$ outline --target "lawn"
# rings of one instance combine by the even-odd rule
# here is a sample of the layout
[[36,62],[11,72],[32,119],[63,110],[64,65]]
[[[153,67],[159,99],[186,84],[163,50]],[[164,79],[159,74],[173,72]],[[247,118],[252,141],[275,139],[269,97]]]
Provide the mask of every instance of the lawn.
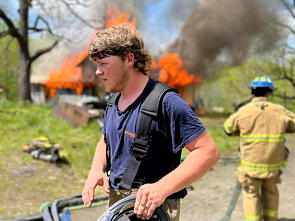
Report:
[[[27,103],[18,103],[14,102],[0,101],[0,154],[1,158],[0,163],[0,220],[5,219],[12,219],[31,216],[38,215],[41,204],[47,201],[53,202],[58,199],[77,194],[81,192],[90,167],[96,144],[101,135],[99,125],[93,120],[86,125],[80,128],[73,128],[67,122],[54,117],[51,113],[52,109],[47,106],[40,106]],[[22,147],[30,143],[34,139],[42,136],[48,136],[52,142],[60,144],[66,153],[66,157],[70,164],[68,165],[56,165],[42,161],[33,159],[29,154],[22,151]],[[222,128],[224,117],[210,117],[202,116],[200,118],[215,141],[222,155],[229,155],[235,154],[238,146],[238,138],[230,138],[225,135]],[[99,187],[96,195],[103,195]]]

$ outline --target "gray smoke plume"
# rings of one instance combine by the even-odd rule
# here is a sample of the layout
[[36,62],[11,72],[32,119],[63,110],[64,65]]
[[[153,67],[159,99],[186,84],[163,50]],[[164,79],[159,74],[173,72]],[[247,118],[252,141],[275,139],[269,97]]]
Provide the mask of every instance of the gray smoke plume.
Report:
[[198,4],[194,11],[189,15],[182,28],[178,38],[168,47],[168,52],[179,53],[181,57],[186,63],[189,73],[194,73],[205,74],[207,65],[218,57],[221,53],[227,56],[235,64],[242,62],[247,56],[251,50],[255,49],[255,53],[261,53],[266,51],[272,49],[280,37],[279,31],[277,29],[278,17],[273,9],[269,0],[218,0],[204,0]]

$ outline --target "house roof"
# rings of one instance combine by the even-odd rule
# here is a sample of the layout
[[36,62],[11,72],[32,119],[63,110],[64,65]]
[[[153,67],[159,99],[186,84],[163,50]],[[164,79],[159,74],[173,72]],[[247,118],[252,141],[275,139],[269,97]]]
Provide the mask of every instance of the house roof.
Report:
[[31,75],[30,79],[30,83],[36,84],[45,83],[46,83],[48,79],[48,75],[40,74],[33,74],[35,75]]

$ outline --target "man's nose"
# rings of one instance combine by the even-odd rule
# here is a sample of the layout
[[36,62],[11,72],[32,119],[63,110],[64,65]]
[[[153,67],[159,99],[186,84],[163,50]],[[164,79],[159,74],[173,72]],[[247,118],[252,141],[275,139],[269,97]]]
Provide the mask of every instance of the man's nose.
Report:
[[98,68],[97,67],[96,74],[98,76],[103,74],[103,72]]

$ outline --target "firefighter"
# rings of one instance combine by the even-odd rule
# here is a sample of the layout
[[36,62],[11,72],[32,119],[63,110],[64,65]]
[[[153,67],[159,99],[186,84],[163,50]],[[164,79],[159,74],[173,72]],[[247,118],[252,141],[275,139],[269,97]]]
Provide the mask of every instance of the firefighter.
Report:
[[255,78],[251,84],[251,90],[254,97],[251,102],[243,106],[236,112],[231,115],[224,123],[224,130],[227,135],[232,136],[240,136],[240,163],[237,172],[238,179],[243,188],[243,204],[245,221],[278,221],[279,192],[277,186],[280,180],[281,169],[286,165],[288,154],[288,150],[285,146],[285,142],[284,133],[295,133],[295,114],[280,105],[270,102],[269,98],[275,89],[272,79],[267,76],[262,75]]

